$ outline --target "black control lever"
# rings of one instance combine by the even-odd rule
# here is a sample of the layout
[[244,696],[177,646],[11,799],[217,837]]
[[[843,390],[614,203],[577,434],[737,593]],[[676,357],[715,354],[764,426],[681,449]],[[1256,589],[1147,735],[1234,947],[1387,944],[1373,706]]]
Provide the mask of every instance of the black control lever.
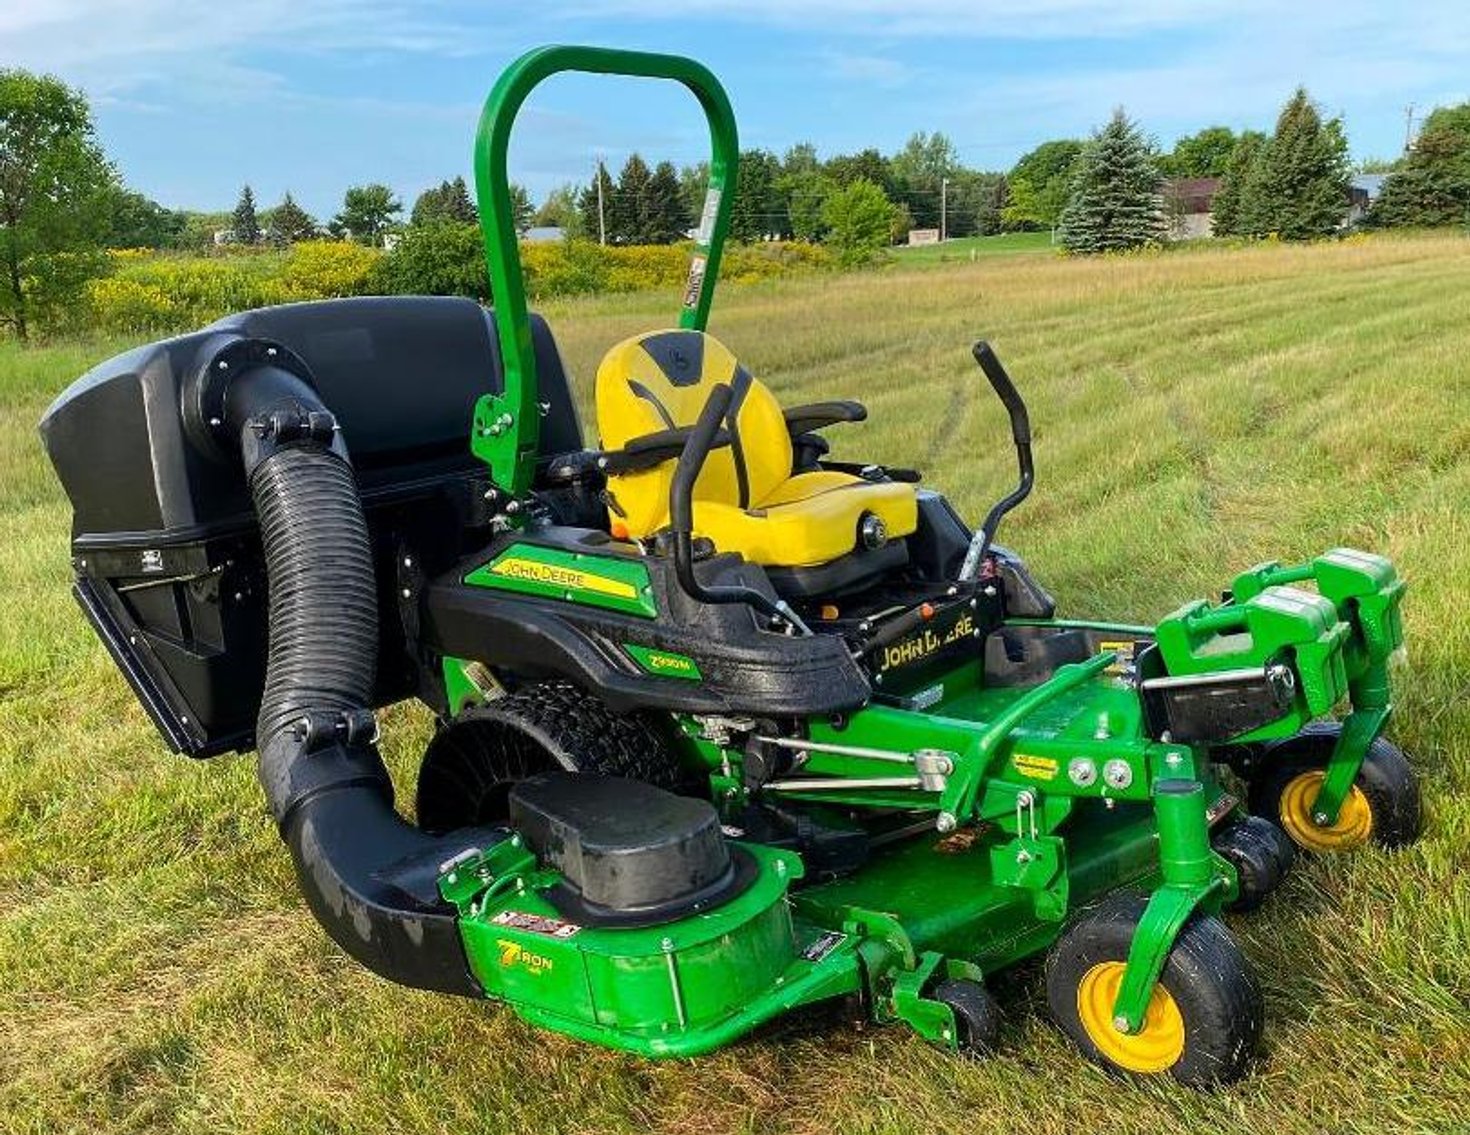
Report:
[[1025,403],[994,351],[985,340],[975,342],[973,349],[974,358],[1008,412],[1019,468],[1019,481],[1016,487],[992,507],[981,526],[972,539],[959,575],[961,582],[972,582],[976,576],[1003,517],[1029,496],[1034,482],[1034,475],[1029,418]]

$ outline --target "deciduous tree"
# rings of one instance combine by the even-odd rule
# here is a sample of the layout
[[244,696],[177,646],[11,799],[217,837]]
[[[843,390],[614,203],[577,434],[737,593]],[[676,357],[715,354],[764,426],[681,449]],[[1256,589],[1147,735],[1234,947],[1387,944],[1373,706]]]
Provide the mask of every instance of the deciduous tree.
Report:
[[895,209],[878,185],[864,178],[860,178],[830,193],[824,207],[824,220],[828,228],[828,242],[836,252],[840,263],[846,266],[857,266],[871,262],[882,253],[889,242]]
[[74,303],[84,282],[106,266],[100,248],[107,226],[106,197],[115,188],[115,175],[95,141],[89,107],[84,96],[52,77],[38,76],[22,70],[0,69],[0,323],[11,327],[19,338],[25,339],[37,317],[44,319]]
[[345,193],[343,207],[334,219],[333,228],[340,233],[349,234],[352,239],[371,246],[381,246],[383,237],[402,210],[402,204],[389,187],[377,182],[363,186],[350,187]]

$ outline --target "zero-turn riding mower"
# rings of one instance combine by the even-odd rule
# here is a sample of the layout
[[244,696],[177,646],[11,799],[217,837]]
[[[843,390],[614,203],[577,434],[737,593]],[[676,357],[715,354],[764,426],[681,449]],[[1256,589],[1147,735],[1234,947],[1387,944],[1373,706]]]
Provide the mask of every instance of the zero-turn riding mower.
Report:
[[[1044,952],[1050,1010],[1087,1057],[1110,1068],[1204,1083],[1241,1075],[1263,1027],[1260,989],[1218,912],[1255,906],[1280,880],[1297,846],[1313,853],[1411,841],[1420,822],[1417,786],[1403,755],[1384,738],[1404,585],[1384,558],[1339,548],[1300,565],[1265,564],[1239,574],[1219,603],[1191,602],[1152,627],[1065,619],[1019,558],[993,542],[1002,517],[1030,493],[1033,477],[1028,411],[993,350],[979,342],[973,358],[1008,412],[1021,479],[974,531],[912,471],[831,460],[821,431],[865,419],[856,401],[786,407],[705,328],[731,208],[739,146],[727,95],[707,69],[682,57],[554,46],[520,58],[495,85],[482,118],[475,164],[495,310],[456,298],[354,298],[253,310],[102,363],[57,399],[40,430],[74,508],[75,595],[169,746],[193,757],[258,748],[260,778],[312,911],[342,948],[381,975],[412,986],[504,1001],[535,1024],[647,1056],[691,1056],[729,1043],[790,1009],[831,1000],[955,1049],[992,1045],[998,1017],[987,983],[1011,965]],[[505,167],[515,112],[542,78],[567,70],[672,78],[698,96],[713,134],[709,184],[678,324],[613,346],[596,374],[599,448],[587,448],[552,332],[527,309]],[[434,707],[440,724],[421,761],[414,825],[395,812],[373,709],[412,696]]]

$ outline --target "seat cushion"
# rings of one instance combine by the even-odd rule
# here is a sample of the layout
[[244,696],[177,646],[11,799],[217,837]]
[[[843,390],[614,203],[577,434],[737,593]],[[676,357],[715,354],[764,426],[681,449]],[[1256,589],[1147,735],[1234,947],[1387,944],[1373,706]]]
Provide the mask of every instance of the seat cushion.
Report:
[[[910,484],[869,482],[846,473],[828,470],[793,473],[793,447],[782,411],[773,394],[711,336],[693,330],[672,330],[637,336],[612,348],[599,368],[596,392],[599,427],[604,447],[615,450],[637,436],[694,424],[717,383],[728,383],[733,397],[725,423],[731,443],[710,453],[693,492],[695,534],[709,538],[720,551],[739,553],[752,563],[799,568],[824,563],[852,552],[858,543],[858,527],[864,512],[878,516],[893,539],[911,534],[917,526],[916,493]],[[667,526],[674,459],[650,469],[609,477],[610,525],[616,533],[642,539]]]
[[[759,507],[747,509],[717,501],[695,500],[692,518],[696,535],[708,537],[719,550],[740,552],[746,559],[757,564],[799,567],[825,563],[853,551],[858,542],[858,525],[864,513],[872,513],[883,522],[890,537],[906,536],[918,526],[916,497],[912,485],[890,482],[874,483],[839,473],[825,471],[799,475],[782,485]],[[803,489],[817,490],[806,496],[797,495]]]

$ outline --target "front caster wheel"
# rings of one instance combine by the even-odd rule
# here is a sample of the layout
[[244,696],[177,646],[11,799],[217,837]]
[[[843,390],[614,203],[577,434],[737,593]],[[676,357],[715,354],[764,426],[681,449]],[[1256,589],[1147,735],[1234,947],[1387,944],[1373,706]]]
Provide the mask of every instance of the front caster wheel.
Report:
[[975,981],[964,979],[949,979],[934,987],[933,998],[951,1008],[954,1015],[958,1031],[957,1044],[962,1052],[972,1055],[984,1055],[994,1050],[998,1040],[1000,1020],[999,1007],[991,993],[982,985]]
[[1256,909],[1283,880],[1293,864],[1295,857],[1295,846],[1283,831],[1274,824],[1258,816],[1248,816],[1223,828],[1212,839],[1213,849],[1235,867],[1238,883],[1238,895],[1228,906],[1231,911],[1244,912]]
[[1245,1073],[1257,1047],[1263,1024],[1263,999],[1250,967],[1223,923],[1209,915],[1194,914],[1180,931],[1147,1006],[1141,1030],[1131,1034],[1120,1031],[1114,1024],[1114,1003],[1125,972],[1129,948],[1147,902],[1139,896],[1127,895],[1110,899],[1075,922],[1050,951],[1046,968],[1047,997],[1054,1019],[1087,1058],[1113,1072],[1140,1075],[1168,1075],[1186,1085],[1203,1086],[1234,1081]]
[[1421,827],[1421,807],[1418,780],[1403,751],[1383,737],[1376,738],[1369,748],[1358,775],[1333,825],[1318,824],[1311,809],[1321,785],[1340,727],[1333,723],[1313,726],[1264,750],[1250,788],[1251,811],[1277,823],[1301,849],[1315,853],[1343,852],[1371,841],[1388,850],[1405,846],[1415,841]]

